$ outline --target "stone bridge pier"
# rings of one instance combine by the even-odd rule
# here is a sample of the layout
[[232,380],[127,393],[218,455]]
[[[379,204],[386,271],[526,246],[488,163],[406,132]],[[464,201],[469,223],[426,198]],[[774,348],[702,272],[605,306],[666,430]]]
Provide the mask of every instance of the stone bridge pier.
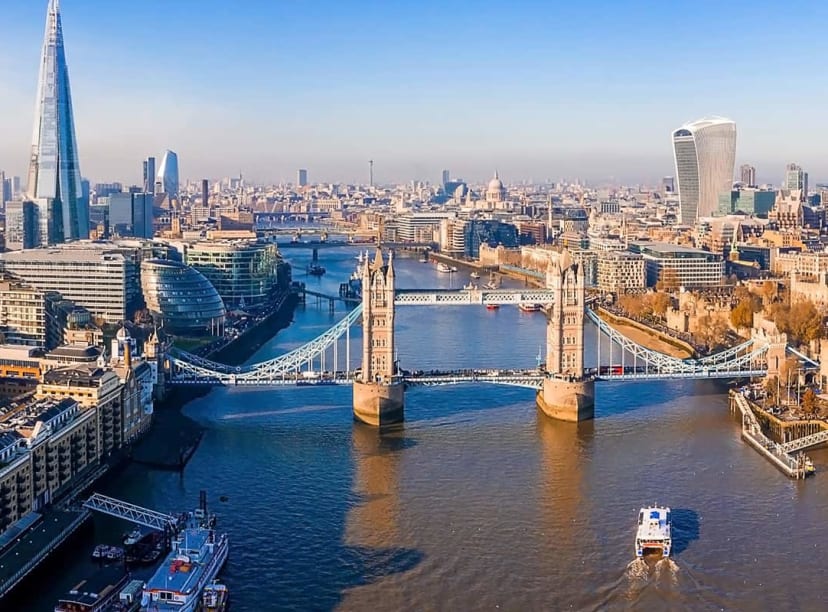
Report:
[[378,247],[374,262],[366,262],[363,266],[362,286],[363,306],[363,355],[361,377],[353,383],[353,413],[356,420],[378,427],[399,423],[404,420],[404,384],[396,375],[394,335],[394,319],[395,279],[392,254],[389,254],[387,265],[384,263],[382,253]]
[[537,396],[537,404],[541,411],[549,417],[565,421],[576,422],[594,418],[594,380],[584,376],[584,327],[586,299],[584,268],[580,263],[573,262],[568,252],[564,251],[559,257],[549,263],[546,275],[547,288],[554,292],[553,306],[547,320],[547,338],[546,367],[547,375]]

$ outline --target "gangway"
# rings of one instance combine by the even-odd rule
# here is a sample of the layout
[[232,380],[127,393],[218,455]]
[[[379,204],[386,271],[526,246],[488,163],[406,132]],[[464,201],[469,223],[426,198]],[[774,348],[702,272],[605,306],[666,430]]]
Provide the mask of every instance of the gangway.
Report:
[[787,453],[790,453],[802,450],[823,443],[828,442],[828,430],[824,430],[819,432],[790,441],[781,445],[782,450]]
[[95,493],[82,505],[87,508],[159,531],[174,530],[179,523],[176,517],[159,512],[97,493]]

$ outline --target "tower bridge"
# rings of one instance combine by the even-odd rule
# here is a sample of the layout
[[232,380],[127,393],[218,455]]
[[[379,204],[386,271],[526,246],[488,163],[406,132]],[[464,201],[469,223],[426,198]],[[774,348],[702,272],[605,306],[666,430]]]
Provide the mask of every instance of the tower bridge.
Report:
[[[486,383],[525,387],[535,390],[538,407],[551,418],[574,421],[594,418],[594,382],[603,380],[710,379],[744,378],[778,373],[789,352],[813,365],[819,365],[790,349],[783,337],[758,336],[735,347],[697,359],[679,359],[646,348],[630,340],[601,319],[587,300],[583,267],[572,260],[566,251],[548,265],[545,289],[488,289],[471,286],[458,290],[397,289],[392,253],[385,259],[378,248],[375,260],[362,266],[362,301],[338,323],[310,342],[272,360],[245,366],[228,366],[178,350],[168,352],[168,382],[183,385],[265,385],[275,387],[329,385],[348,385],[353,387],[353,412],[356,419],[377,426],[403,421],[405,390],[410,387],[468,383]],[[547,317],[545,365],[520,370],[474,369],[423,372],[403,370],[396,361],[395,320],[396,307],[476,306],[491,304],[506,305],[545,304]],[[610,364],[588,369],[584,365],[584,326],[588,319],[598,328],[598,363],[602,365],[601,338],[609,338],[610,345],[622,349],[610,355]],[[350,329],[362,320],[361,367],[351,370]]]

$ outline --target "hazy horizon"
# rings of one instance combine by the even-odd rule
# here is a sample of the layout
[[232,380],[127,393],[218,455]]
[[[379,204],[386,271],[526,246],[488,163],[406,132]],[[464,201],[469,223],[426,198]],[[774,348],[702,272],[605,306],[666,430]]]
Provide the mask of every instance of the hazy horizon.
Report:
[[[656,184],[662,176],[674,174],[669,132],[686,122],[714,113],[737,121],[737,164],[752,163],[760,183],[779,183],[788,162],[797,162],[810,174],[812,186],[828,174],[820,149],[828,131],[818,112],[827,85],[817,79],[826,44],[820,28],[828,8],[815,2],[791,2],[783,12],[770,2],[733,2],[724,11],[718,3],[680,2],[664,5],[586,1],[575,6],[553,7],[541,2],[494,3],[430,2],[403,6],[355,2],[277,3],[248,0],[242,9],[217,0],[167,2],[156,0],[113,8],[102,0],[62,0],[61,6],[82,174],[94,182],[140,183],[142,159],[171,148],[179,154],[182,180],[242,174],[257,183],[294,182],[298,168],[308,168],[310,182],[367,182],[368,159],[373,159],[375,182],[438,181],[442,168],[471,182],[483,182],[497,169],[505,182],[581,179],[594,183]],[[6,88],[0,106],[0,169],[25,178],[32,129],[35,94],[47,0],[5,6],[6,35],[0,39],[0,77]],[[763,43],[764,33],[789,32],[783,46]]]

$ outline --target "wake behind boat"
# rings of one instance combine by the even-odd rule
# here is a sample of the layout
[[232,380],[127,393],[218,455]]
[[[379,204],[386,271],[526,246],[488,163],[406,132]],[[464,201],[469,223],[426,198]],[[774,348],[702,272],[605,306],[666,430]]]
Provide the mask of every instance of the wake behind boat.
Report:
[[638,519],[638,524],[635,544],[636,556],[641,559],[646,555],[657,554],[669,559],[672,545],[671,534],[671,513],[670,508],[656,505],[641,508]]

